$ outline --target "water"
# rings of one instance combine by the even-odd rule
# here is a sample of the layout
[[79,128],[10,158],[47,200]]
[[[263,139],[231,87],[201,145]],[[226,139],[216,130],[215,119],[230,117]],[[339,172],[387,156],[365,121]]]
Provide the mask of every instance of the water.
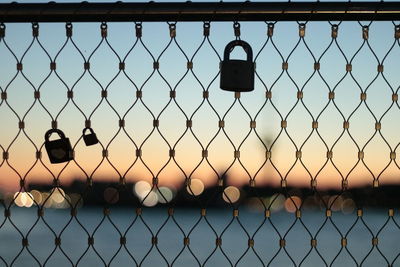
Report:
[[[207,218],[201,217],[198,209],[176,209],[173,217],[168,217],[166,209],[144,209],[142,217],[136,217],[135,209],[112,209],[109,218],[104,217],[102,208],[80,208],[76,219],[72,219],[68,210],[46,209],[44,220],[38,219],[36,209],[12,208],[11,221],[0,224],[0,266],[98,266],[171,266],[229,266],[233,265],[242,266],[285,266],[360,266],[386,266],[394,260],[393,266],[400,266],[400,261],[394,261],[400,250],[400,231],[392,219],[388,219],[387,211],[371,210],[365,211],[362,220],[354,214],[333,213],[332,220],[326,218],[324,212],[317,211],[303,212],[301,220],[296,220],[295,216],[286,212],[273,213],[270,219],[264,221],[263,212],[251,212],[245,209],[240,210],[239,220],[234,219],[230,210],[207,210]],[[21,239],[28,233],[29,246],[23,250]],[[341,248],[341,237],[347,234],[348,246]],[[61,247],[55,247],[55,235],[61,235]],[[378,232],[379,246],[373,246],[371,240]],[[184,233],[190,236],[189,246],[183,246]],[[255,232],[253,249],[248,246],[248,240]],[[280,237],[286,239],[286,246],[280,249],[279,242]],[[317,247],[311,248],[311,238],[316,235]],[[216,247],[217,235],[222,237],[222,247]],[[88,238],[92,234],[94,238],[94,246],[88,246]],[[152,245],[151,241],[152,235],[157,235],[159,243]],[[126,246],[120,244],[121,235],[126,235]]]

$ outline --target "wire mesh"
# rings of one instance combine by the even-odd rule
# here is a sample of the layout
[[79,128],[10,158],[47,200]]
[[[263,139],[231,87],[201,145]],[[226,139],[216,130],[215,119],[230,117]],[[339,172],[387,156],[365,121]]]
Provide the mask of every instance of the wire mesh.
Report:
[[[395,22],[350,22],[148,23],[102,23],[0,24],[1,149],[3,156],[0,166],[1,206],[3,215],[0,224],[0,261],[3,266],[109,266],[118,265],[203,266],[207,265],[236,266],[247,264],[260,266],[398,266],[400,249],[397,241],[400,229],[396,212],[399,201],[397,184],[400,167],[396,155],[399,145],[399,79],[400,25]],[[232,39],[245,39],[253,46],[257,85],[252,93],[230,93],[219,90],[219,64],[225,44]],[[44,133],[50,128],[63,130],[73,143],[74,160],[63,164],[50,164],[44,148]],[[93,128],[99,140],[99,145],[86,147],[81,132],[86,127]],[[232,56],[243,56],[235,49]]]

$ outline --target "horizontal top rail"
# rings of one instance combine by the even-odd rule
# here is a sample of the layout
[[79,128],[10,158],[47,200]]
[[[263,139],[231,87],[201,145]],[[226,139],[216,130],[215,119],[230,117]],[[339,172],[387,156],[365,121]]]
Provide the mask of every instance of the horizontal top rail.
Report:
[[125,2],[105,3],[91,3],[87,2],[75,3],[10,3],[0,4],[0,22],[75,22],[124,21],[278,21],[297,21],[301,20],[311,21],[374,20],[400,20],[400,2],[248,2],[143,2],[129,3]]

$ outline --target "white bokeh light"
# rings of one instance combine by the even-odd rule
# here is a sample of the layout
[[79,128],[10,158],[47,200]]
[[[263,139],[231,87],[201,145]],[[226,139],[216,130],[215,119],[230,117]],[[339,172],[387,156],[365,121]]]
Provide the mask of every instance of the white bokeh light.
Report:
[[152,187],[147,181],[142,181],[144,180],[137,182],[134,187],[134,192],[139,199],[142,199],[151,191]]
[[156,192],[150,190],[143,200],[143,205],[148,207],[152,207],[156,205],[158,202],[158,197]]
[[26,200],[25,207],[29,208],[34,204],[33,197],[31,193],[24,193],[26,197]]
[[173,198],[174,196],[173,192],[170,188],[166,187],[159,187],[159,190],[157,190],[158,201],[163,204],[170,202]]
[[14,197],[15,201],[14,199],[15,204],[19,207],[24,207],[27,201],[27,197],[24,192],[16,192],[14,195]]
[[54,188],[51,192],[51,197],[53,201],[54,202],[59,204],[63,202],[65,199],[65,193],[62,188],[57,187],[59,188]]

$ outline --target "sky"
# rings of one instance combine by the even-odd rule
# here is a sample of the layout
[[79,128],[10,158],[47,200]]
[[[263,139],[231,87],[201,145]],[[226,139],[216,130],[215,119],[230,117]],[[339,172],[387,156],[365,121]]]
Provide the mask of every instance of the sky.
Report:
[[[256,63],[255,91],[241,94],[240,103],[231,92],[222,91],[219,87],[219,65],[225,45],[235,38],[231,22],[212,22],[209,39],[204,39],[202,22],[176,23],[176,38],[171,40],[167,23],[143,23],[143,36],[141,40],[136,39],[134,23],[108,23],[108,37],[102,41],[99,23],[73,23],[73,42],[65,37],[65,23],[40,23],[39,37],[33,41],[31,25],[27,23],[6,23],[6,37],[0,41],[0,89],[7,92],[7,101],[0,102],[0,150],[9,152],[9,160],[0,162],[0,191],[18,190],[20,177],[29,182],[51,183],[54,175],[66,186],[74,178],[117,181],[121,175],[128,181],[151,180],[153,176],[159,178],[160,185],[182,186],[187,177],[201,179],[207,185],[216,185],[216,173],[228,173],[228,184],[242,185],[255,178],[257,185],[279,185],[281,179],[285,178],[290,186],[309,186],[311,178],[316,178],[320,187],[340,187],[342,179],[347,178],[350,186],[371,185],[374,178],[379,177],[381,184],[397,182],[400,172],[397,162],[390,159],[390,152],[398,152],[400,107],[392,101],[392,93],[399,88],[399,42],[394,40],[394,26],[392,22],[374,22],[370,25],[368,43],[362,39],[362,28],[358,22],[341,22],[337,42],[331,43],[331,25],[327,22],[307,22],[305,38],[300,40],[297,22],[278,22],[275,26],[273,38],[268,40],[266,22],[241,22],[241,38],[251,44]],[[51,120],[56,117],[60,128],[70,139],[75,148],[75,161],[68,164],[50,164],[44,148],[44,134],[51,126]],[[81,137],[85,122],[89,118],[101,144],[86,148]],[[235,48],[230,58],[244,58],[244,52]],[[271,149],[272,159],[266,162],[265,148],[261,140]],[[42,162],[35,160],[36,147],[43,152]],[[335,104],[328,99],[329,90],[335,90]],[[17,72],[16,66],[17,60],[23,62],[23,72]],[[74,101],[68,101],[67,90],[74,90]],[[343,132],[343,120],[350,120],[349,130]],[[360,93],[367,90],[367,100],[361,104]],[[120,61],[125,61],[125,73],[117,69]],[[90,61],[90,72],[83,69],[84,60]],[[108,90],[107,101],[101,98],[101,89]],[[381,121],[381,132],[375,132],[375,121]],[[209,90],[209,101],[202,99],[203,90]],[[56,71],[50,71],[49,66],[53,59],[57,65]],[[125,128],[120,130],[118,123],[121,118],[125,118]],[[352,61],[352,72],[346,73],[346,63]],[[40,91],[40,102],[33,98],[35,89]],[[25,122],[24,132],[18,129],[19,119]],[[108,150],[108,160],[102,157],[102,146]],[[358,161],[358,150],[364,151],[364,161]],[[158,130],[153,128],[153,118],[159,118]],[[328,162],[326,154],[332,148],[333,160]],[[288,71],[282,71],[282,61],[288,61]],[[381,61],[384,66],[383,75],[376,70]],[[142,90],[142,101],[136,99],[136,90]],[[287,120],[287,129],[281,130],[281,119]],[[312,129],[312,120],[318,120],[318,131]],[[272,100],[265,99],[266,89],[272,92]],[[302,102],[297,99],[297,90],[303,90]],[[313,70],[315,61],[320,61],[320,71]],[[192,129],[185,128],[187,119],[192,119]],[[234,150],[240,150],[240,161],[234,158]],[[136,150],[141,146],[142,158],[136,158]],[[193,61],[193,70],[187,70],[187,61]],[[170,148],[175,148],[174,160],[169,157]],[[208,158],[202,158],[202,150],[208,148]],[[170,97],[170,90],[176,90],[175,102]],[[159,61],[159,71],[153,69],[154,60]],[[220,129],[217,122],[223,119],[226,127]],[[256,129],[249,128],[251,120],[256,120]],[[302,150],[301,160],[296,158],[296,150]]]

